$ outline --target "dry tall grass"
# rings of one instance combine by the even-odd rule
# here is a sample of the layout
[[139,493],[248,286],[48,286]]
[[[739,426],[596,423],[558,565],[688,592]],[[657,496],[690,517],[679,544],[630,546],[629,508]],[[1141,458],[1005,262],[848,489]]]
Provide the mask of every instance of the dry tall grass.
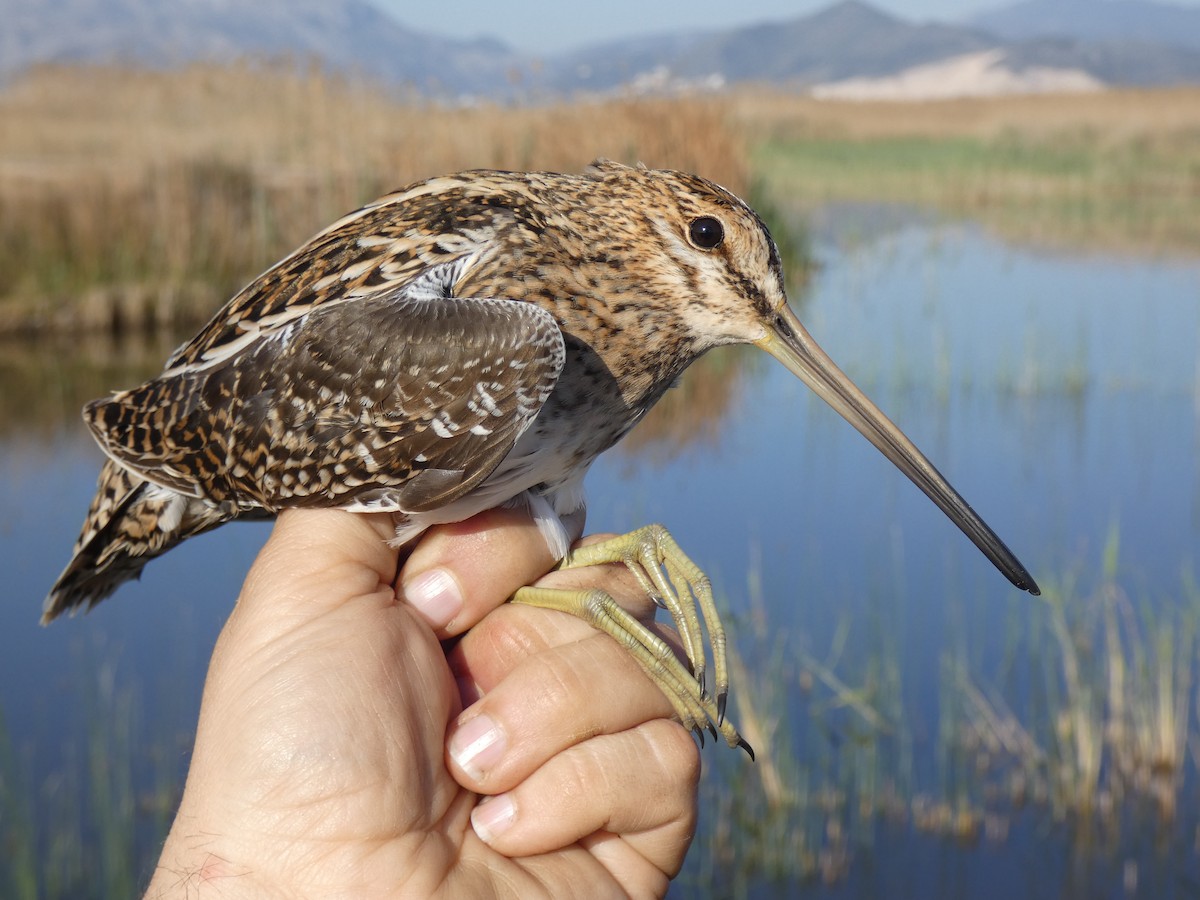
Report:
[[754,160],[770,189],[796,203],[818,205],[832,201],[888,202],[914,204],[981,221],[1013,240],[1094,252],[1195,255],[1200,247],[1200,87],[1163,90],[1122,90],[1083,95],[1022,96],[915,103],[831,102],[777,93],[744,96],[735,108],[736,119],[756,150]]
[[44,326],[161,325],[207,315],[226,294],[332,219],[387,190],[427,176],[470,168],[579,170],[597,156],[697,171],[741,191],[749,182],[745,148],[729,124],[725,102],[714,98],[626,100],[521,108],[490,106],[452,109],[421,103],[411,97],[309,71],[247,63],[229,68],[198,66],[172,72],[67,68],[41,68],[0,94],[0,272],[0,331]]
[[995,139],[1018,133],[1030,139],[1058,140],[1069,134],[1090,134],[1102,145],[1117,145],[1137,140],[1186,144],[1193,152],[1200,133],[1200,87],[1182,87],[1169,89],[1104,91],[1086,94],[1019,95],[919,102],[858,101],[828,101],[795,94],[765,91],[743,96],[736,108],[736,117],[756,138],[775,137],[866,140],[907,137]]
[[597,156],[698,171],[782,211],[833,200],[915,203],[981,219],[1014,238],[1098,249],[1195,252],[1200,245],[1200,88],[913,103],[832,102],[761,90],[716,97],[596,100],[546,106],[449,108],[424,103],[414,96],[293,67],[248,63],[230,67],[197,66],[172,72],[45,67],[0,92],[0,308],[0,333],[36,329],[172,327],[204,318],[231,292],[320,227],[373,196],[424,176],[475,167],[577,171]]
[[977,771],[1004,773],[1013,801],[1023,802],[1030,794],[1045,801],[1055,817],[1099,825],[1102,832],[1118,833],[1128,812],[1149,811],[1158,824],[1173,824],[1200,745],[1193,716],[1195,668],[1200,643],[1197,627],[1198,598],[1195,585],[1186,582],[1179,600],[1159,610],[1148,604],[1139,610],[1118,584],[1117,573],[1119,535],[1114,526],[1104,552],[1102,583],[1091,596],[1083,594],[1070,574],[1059,584],[1047,584],[1043,609],[1031,618],[1031,640],[1046,656],[1030,669],[1046,679],[1034,688],[1045,697],[1040,711],[1034,704],[1019,717],[995,691],[988,693],[974,685],[961,664],[956,679],[966,710],[962,744],[975,752]]

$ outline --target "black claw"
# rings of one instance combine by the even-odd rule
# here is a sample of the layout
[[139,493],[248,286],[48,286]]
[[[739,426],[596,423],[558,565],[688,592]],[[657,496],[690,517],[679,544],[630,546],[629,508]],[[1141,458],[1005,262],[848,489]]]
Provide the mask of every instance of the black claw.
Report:
[[692,730],[698,740],[700,746],[702,749],[705,745],[704,731],[697,723]]
[[665,602],[662,597],[655,594],[651,594],[650,597],[657,607],[662,610],[666,611],[667,607]]
[[718,732],[715,726],[711,722],[706,725],[713,738],[714,742],[719,740]]
[[698,683],[701,696],[703,698],[707,698],[706,683],[706,674],[704,670],[697,672],[695,668],[693,668],[693,674]]
[[723,724],[725,717],[727,698],[727,694],[724,691],[717,696],[718,724]]
[[752,761],[755,761],[755,754],[753,749],[749,743],[739,736],[737,746],[746,751]]

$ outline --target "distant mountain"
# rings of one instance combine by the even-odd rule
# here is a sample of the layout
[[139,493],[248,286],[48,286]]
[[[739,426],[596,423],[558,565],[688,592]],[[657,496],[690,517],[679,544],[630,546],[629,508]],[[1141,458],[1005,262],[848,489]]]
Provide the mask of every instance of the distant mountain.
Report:
[[[893,72],[917,62],[959,55],[995,45],[992,38],[963,28],[940,24],[912,24],[856,0],[844,1],[804,18],[740,29],[714,36],[707,44],[693,50],[693,66],[715,61],[731,80],[794,81],[813,82],[859,75],[878,75]],[[709,59],[695,50],[709,50]]]
[[[984,26],[980,19],[966,26],[937,23],[914,23],[886,13],[860,0],[844,0],[806,17],[710,33],[610,43],[551,60],[548,66],[554,88],[567,91],[579,89],[604,90],[629,82],[634,75],[659,68],[681,83],[718,75],[724,83],[755,81],[803,86],[855,79],[883,78],[916,68],[1002,49],[1004,66],[1018,75],[1031,69],[1083,73],[1106,84],[1147,86],[1200,82],[1200,49],[1189,46],[1191,40],[1200,45],[1200,11],[1141,0],[1032,0],[988,14],[997,16],[1031,7],[1074,10],[1073,17],[1094,21],[1090,27],[1103,40],[1072,37],[1010,39]],[[1148,9],[1153,20],[1167,22],[1167,13],[1182,12],[1185,17],[1171,19],[1179,29],[1187,28],[1187,40],[1144,39],[1131,27],[1123,40],[1107,36],[1121,31],[1120,26],[1101,27],[1111,10],[1119,23]]]
[[1027,41],[1046,38],[1069,39],[1077,41],[1117,44],[1129,42],[1173,45],[1200,51],[1200,8],[1146,0],[1024,0],[1018,3],[977,14],[969,19],[970,24],[1010,41]]
[[566,92],[585,91],[608,91],[619,85],[630,83],[638,77],[686,59],[692,48],[704,40],[707,35],[696,33],[677,33],[618,40],[584,47],[572,52],[548,58],[543,61],[541,85]]
[[[920,67],[1002,49],[1004,67],[1018,74],[1031,70],[1056,70],[1085,74],[1108,84],[1148,86],[1200,81],[1200,50],[1188,48],[1182,40],[1172,44],[1141,39],[1088,41],[1081,38],[1041,38],[1010,40],[982,27],[910,22],[883,12],[859,0],[845,0],[809,16],[712,33],[643,38],[584,49],[548,62],[546,71],[554,90],[610,90],[656,68],[670,75],[668,82],[687,83],[717,75],[723,83],[760,82],[805,86],[856,79],[882,78]],[[1091,20],[1103,20],[1111,8],[1122,19],[1132,9],[1182,11],[1198,19],[1187,35],[1200,41],[1200,11],[1135,0],[1031,0],[1011,10],[1035,6],[1058,9],[1087,7]]]
[[816,85],[811,89],[813,96],[826,99],[888,100],[943,99],[1054,92],[1082,93],[1102,90],[1105,84],[1080,69],[1012,63],[1006,50],[996,48],[962,55],[912,67],[881,77],[854,77]]
[[1075,41],[1068,39],[1045,39],[1008,44],[1007,62],[1016,68],[1041,67],[1081,70],[1111,85],[1146,87],[1200,83],[1200,51],[1178,46],[1134,40],[1094,42]]
[[496,41],[457,41],[409,31],[365,0],[257,0],[253,3],[223,0],[0,0],[0,75],[15,72],[40,62],[126,62],[154,66],[170,66],[198,60],[221,61],[249,55],[291,56],[301,60],[315,60],[336,69],[357,72],[394,83],[410,83],[421,90],[492,93],[528,60]]
[[[802,87],[856,80],[861,84],[919,70],[928,79],[940,71],[964,71],[984,59],[992,84],[1053,83],[1056,71],[1078,82],[1081,75],[1110,84],[1150,85],[1200,81],[1200,10],[1132,0],[1030,0],[982,15],[967,25],[911,22],[883,12],[860,0],[844,0],[812,15],[720,31],[665,34],[607,43],[541,59],[519,53],[495,40],[460,41],[410,31],[365,0],[169,0],[0,0],[0,79],[40,62],[123,62],[159,66],[251,56],[291,57],[395,84],[408,84],[433,97],[532,97],[623,89],[669,90],[684,86],[718,87],[739,82],[760,82]],[[938,64],[967,60],[943,70]]]
[[608,90],[630,80],[631,76],[663,66],[680,79],[697,79],[716,74],[728,83],[752,81],[803,85],[860,75],[881,75],[924,62],[994,47],[996,40],[971,29],[947,25],[909,23],[856,0],[845,0],[807,17],[716,32],[612,43],[583,49],[552,61],[554,81],[560,89]]

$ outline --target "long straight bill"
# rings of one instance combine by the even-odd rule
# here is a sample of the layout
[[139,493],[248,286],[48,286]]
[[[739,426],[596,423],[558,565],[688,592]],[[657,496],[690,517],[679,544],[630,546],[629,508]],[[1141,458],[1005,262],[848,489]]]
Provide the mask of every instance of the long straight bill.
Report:
[[1036,595],[1041,592],[1034,580],[1018,559],[917,448],[862,392],[833,362],[816,343],[789,307],[784,305],[767,326],[767,334],[756,343],[781,362],[859,431],[916,484],[971,540],[1016,587]]

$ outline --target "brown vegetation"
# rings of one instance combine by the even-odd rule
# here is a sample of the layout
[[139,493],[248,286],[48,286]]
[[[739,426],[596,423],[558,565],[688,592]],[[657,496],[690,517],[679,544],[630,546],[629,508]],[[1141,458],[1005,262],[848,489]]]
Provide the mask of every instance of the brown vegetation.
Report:
[[918,102],[862,101],[826,101],[782,92],[762,92],[742,97],[736,107],[736,117],[760,139],[766,136],[821,139],[835,138],[864,140],[905,137],[967,137],[993,139],[1017,132],[1031,139],[1055,139],[1067,134],[1091,133],[1099,143],[1117,144],[1136,139],[1186,142],[1193,150],[1200,133],[1200,87],[1184,87],[1152,90],[1115,90],[1084,94],[1017,95]]
[[882,102],[833,102],[775,93],[744,96],[733,111],[755,150],[754,164],[771,190],[797,204],[815,206],[837,200],[913,204],[980,221],[1013,241],[1092,252],[1195,256],[1200,245],[1200,87],[1159,90],[1120,90],[1090,94],[1019,96],[910,103]]
[[0,269],[7,274],[0,288],[0,332],[41,327],[166,326],[207,316],[227,294],[332,219],[387,190],[427,176],[476,167],[578,171],[597,156],[697,171],[742,191],[749,176],[742,143],[728,126],[724,100],[619,99],[556,106],[447,108],[322,74],[249,63],[227,68],[197,66],[169,73],[116,69],[44,68],[0,93]]
[[[295,67],[248,63],[229,67],[197,66],[164,73],[115,68],[50,67],[37,70],[0,92],[0,326],[0,334],[41,330],[175,331],[206,318],[231,292],[331,220],[385,191],[430,175],[476,167],[578,171],[596,156],[697,171],[751,196],[779,223],[816,204],[843,200],[919,204],[985,221],[1011,238],[1097,249],[1193,253],[1200,244],[1200,88],[910,103],[834,102],[769,91],[677,98],[607,98],[544,106],[451,108],[427,103],[414,96]],[[794,277],[804,266],[799,258],[788,262]]]

